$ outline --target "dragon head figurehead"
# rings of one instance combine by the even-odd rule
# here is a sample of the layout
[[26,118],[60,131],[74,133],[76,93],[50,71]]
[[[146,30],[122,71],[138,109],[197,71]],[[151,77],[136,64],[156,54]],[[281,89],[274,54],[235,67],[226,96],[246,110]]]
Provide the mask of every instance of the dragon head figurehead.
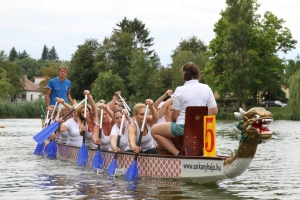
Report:
[[271,113],[264,108],[260,107],[254,107],[247,111],[244,111],[241,107],[239,111],[234,113],[237,118],[242,119],[242,121],[236,125],[237,127],[241,132],[240,140],[245,141],[249,141],[247,142],[255,141],[259,143],[260,143],[264,140],[271,138],[272,134],[272,132],[268,129],[268,125],[272,122],[273,122],[273,117]]
[[224,175],[229,178],[235,177],[243,173],[247,168],[250,164],[252,160],[255,155],[258,144],[264,142],[272,136],[272,132],[268,129],[268,125],[273,121],[273,117],[271,113],[264,108],[260,107],[255,107],[245,112],[241,107],[239,111],[234,113],[237,118],[242,120],[235,126],[240,130],[239,139],[240,140],[238,149],[230,157],[225,159],[224,164],[225,169],[224,171]]

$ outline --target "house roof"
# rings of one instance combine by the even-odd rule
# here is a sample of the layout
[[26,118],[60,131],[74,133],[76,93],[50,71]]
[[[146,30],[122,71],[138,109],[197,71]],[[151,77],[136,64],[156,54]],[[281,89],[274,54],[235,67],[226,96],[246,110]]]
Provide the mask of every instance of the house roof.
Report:
[[38,89],[39,87],[31,81],[26,78],[25,79],[25,84],[24,89],[27,91],[38,91]]

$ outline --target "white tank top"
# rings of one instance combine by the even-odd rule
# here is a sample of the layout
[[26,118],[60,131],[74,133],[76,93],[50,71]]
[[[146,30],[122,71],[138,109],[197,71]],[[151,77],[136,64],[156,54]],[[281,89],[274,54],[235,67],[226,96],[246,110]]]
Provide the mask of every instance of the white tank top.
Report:
[[102,142],[101,141],[100,149],[105,150],[111,150],[110,135],[106,136],[105,134],[104,136],[104,132],[102,128],[101,138]]
[[[124,134],[121,134],[120,141],[120,147],[119,147],[121,152],[124,152],[126,148],[128,145],[128,131],[129,123],[127,122],[126,121],[125,126]],[[111,131],[111,135],[113,135],[118,136],[119,135],[120,127],[117,126],[117,124],[114,124]]]
[[65,132],[58,132],[59,140],[58,138],[58,143],[67,143],[68,139],[68,131],[63,131]]
[[93,141],[92,138],[92,136],[93,132],[87,131],[85,133],[85,143],[86,147],[90,148],[94,148],[92,149],[96,148],[96,146]]
[[66,125],[68,132],[68,138],[67,145],[75,146],[77,147],[81,147],[82,145],[82,136],[80,135],[79,124],[73,119],[75,118],[71,118],[64,122],[65,126]]
[[[151,134],[151,127],[146,123],[147,132],[146,135],[142,136],[141,143],[141,147],[143,152],[147,151],[147,150],[155,147],[154,144],[155,144],[155,140],[153,138]],[[136,134],[136,142],[137,144],[140,134],[140,129],[136,121],[134,121],[134,123],[136,126],[137,131]],[[131,149],[128,143],[128,147],[127,145],[126,150],[131,150]]]

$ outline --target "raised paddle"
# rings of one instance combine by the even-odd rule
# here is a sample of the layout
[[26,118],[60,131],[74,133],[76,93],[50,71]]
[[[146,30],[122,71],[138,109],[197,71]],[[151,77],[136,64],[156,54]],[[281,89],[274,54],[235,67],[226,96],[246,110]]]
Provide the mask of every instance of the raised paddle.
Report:
[[[107,172],[107,173],[109,176],[113,176],[115,173],[116,168],[118,168],[117,162],[117,158],[118,152],[116,152],[114,156],[114,160],[112,162],[109,166]],[[123,125],[125,117],[124,113],[122,116],[121,126],[120,124],[120,129],[117,140],[117,145],[115,146],[119,148],[120,144],[120,140],[122,132]]]
[[[100,151],[100,145],[98,145],[98,150],[96,154],[93,159],[92,165],[92,169],[95,170],[100,169],[98,170],[102,170],[103,164],[103,158]],[[99,134],[98,136],[100,140],[101,138],[102,130],[103,114],[103,108],[101,109],[100,118],[99,130]],[[98,117],[98,114],[97,115]]]
[[[45,153],[47,156],[47,158],[52,159],[56,159],[57,147],[55,139],[51,139],[53,140],[50,140],[50,142],[47,146],[49,145],[48,151]],[[58,106],[58,112],[57,110],[55,121],[57,122],[59,119],[59,117],[61,110],[62,105],[60,103]]]
[[58,104],[58,102],[56,102],[51,114],[51,116],[49,120],[48,125],[49,126],[53,118],[54,114],[55,111]]
[[[54,123],[53,123],[49,125],[41,131],[34,136],[33,139],[40,144],[44,142],[51,134],[57,130],[60,122],[56,122]],[[79,104],[78,104],[70,111],[64,116],[61,118],[64,120],[66,118],[86,100],[81,101]]]
[[129,115],[131,111],[131,109],[130,108],[122,97],[121,95],[117,94],[122,101],[123,104],[128,113]]
[[[43,155],[44,148],[44,144],[42,143],[40,144],[38,143],[34,151],[34,154],[37,155]],[[41,112],[42,124],[42,128],[46,127],[45,126],[46,120],[48,120],[49,110],[47,112],[47,116],[45,116],[45,112],[43,106],[41,106]]]
[[[87,148],[85,144],[85,136],[87,131],[83,131],[83,140],[82,145],[78,151],[78,153],[77,166],[81,167],[85,167],[87,165],[88,161],[88,152]],[[87,95],[85,95],[85,99],[84,112],[84,126],[86,126],[86,118],[87,102]]]
[[[52,141],[52,139],[50,139],[50,140],[46,147],[45,146],[44,154],[47,158],[49,156],[53,153],[50,152],[53,151],[53,146],[54,148]],[[58,105],[58,102],[56,102],[51,114],[51,116],[49,120],[48,125],[49,127],[49,125],[53,119],[55,111]]]
[[[125,180],[128,181],[133,181],[137,178],[138,174],[138,170],[137,163],[138,153],[136,153],[134,159],[134,160],[132,164],[128,169],[125,176]],[[141,144],[142,137],[144,128],[146,121],[147,114],[148,110],[148,105],[147,105],[145,110],[142,126],[140,130],[140,133],[139,138],[137,144],[137,146],[140,146]]]

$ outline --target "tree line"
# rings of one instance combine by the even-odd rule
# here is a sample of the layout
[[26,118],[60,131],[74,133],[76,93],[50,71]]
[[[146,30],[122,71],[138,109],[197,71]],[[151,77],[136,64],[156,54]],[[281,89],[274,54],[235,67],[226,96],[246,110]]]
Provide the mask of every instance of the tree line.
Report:
[[[168,89],[174,89],[178,86],[183,84],[180,68],[188,61],[192,61],[198,66],[202,76],[201,82],[208,84],[224,99],[225,94],[231,93],[243,108],[247,108],[245,103],[248,98],[253,98],[253,105],[257,105],[257,100],[263,96],[270,99],[281,99],[285,98],[281,85],[291,88],[290,84],[295,83],[290,80],[300,68],[300,60],[299,56],[293,60],[285,60],[277,56],[279,52],[287,53],[294,48],[297,42],[293,37],[289,29],[284,26],[285,21],[267,10],[262,17],[257,12],[259,5],[256,0],[226,0],[226,8],[220,12],[220,18],[214,25],[215,38],[213,38],[207,46],[200,38],[194,35],[180,41],[178,45],[171,53],[172,62],[167,66],[162,66],[159,57],[153,48],[154,40],[145,24],[136,18],[130,20],[125,17],[112,28],[112,34],[101,41],[95,38],[86,39],[83,44],[79,44],[70,61],[61,62],[53,46],[50,51],[45,45],[40,60],[31,59],[25,50],[12,60],[10,55],[6,58],[5,52],[0,52],[0,66],[3,73],[13,66],[18,71],[17,75],[24,74],[30,79],[34,76],[43,75],[49,78],[40,84],[44,87],[49,79],[57,76],[57,69],[63,64],[70,67],[68,78],[72,81],[72,96],[76,99],[82,99],[82,90],[87,89],[91,90],[95,100],[105,99],[110,100],[115,91],[121,90],[124,97],[133,102],[139,102],[149,97],[155,99],[160,96]],[[1,84],[10,83],[10,73],[1,75]],[[10,67],[1,67],[9,64]]]

